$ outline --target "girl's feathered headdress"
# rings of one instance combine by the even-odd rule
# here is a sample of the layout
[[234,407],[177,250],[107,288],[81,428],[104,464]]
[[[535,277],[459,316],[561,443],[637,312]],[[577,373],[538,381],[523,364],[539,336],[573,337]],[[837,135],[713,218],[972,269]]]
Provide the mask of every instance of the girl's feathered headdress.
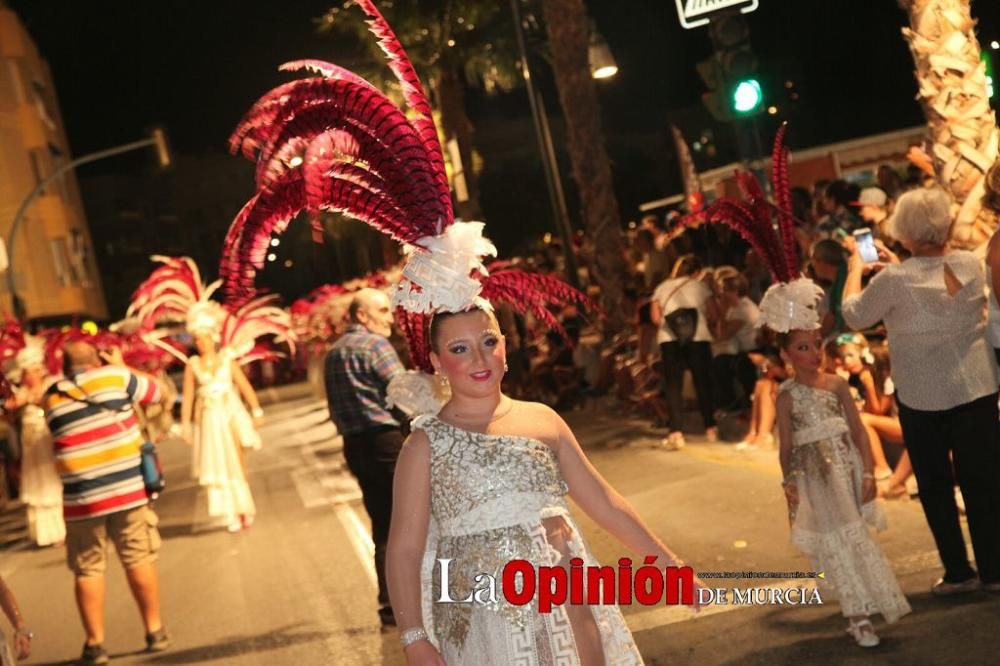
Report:
[[44,368],[48,371],[46,360],[47,352],[44,338],[33,336],[25,333],[19,322],[12,320],[7,320],[0,329],[0,366],[6,369],[6,373],[11,381],[19,382],[21,373],[27,368],[35,366]]
[[760,305],[761,315],[758,323],[782,334],[792,330],[812,330],[821,327],[816,305],[823,296],[822,289],[811,280],[801,275],[800,270],[788,175],[789,152],[783,141],[787,124],[782,124],[775,138],[772,154],[771,176],[774,200],[772,204],[752,174],[737,171],[736,181],[743,198],[722,197],[703,210],[687,216],[680,221],[680,229],[707,223],[721,223],[735,230],[768,265],[775,282],[765,293]]
[[368,224],[400,242],[413,247],[393,299],[416,366],[430,373],[428,323],[434,312],[451,312],[487,306],[490,299],[506,301],[519,310],[536,312],[548,325],[559,326],[544,306],[586,300],[582,294],[555,280],[511,270],[491,275],[483,265],[483,258],[496,255],[496,249],[483,235],[483,223],[455,221],[441,146],[429,103],[415,71],[393,32],[371,0],[357,0],[402,89],[406,109],[401,109],[368,81],[336,65],[311,59],[282,65],[285,71],[308,70],[317,76],[291,81],[272,90],[257,101],[231,135],[230,148],[257,162],[257,193],[241,210],[227,234],[220,269],[228,299],[241,303],[253,296],[255,275],[264,263],[272,235],[281,234],[296,215],[307,211],[314,225],[314,238],[322,238],[317,215],[323,211],[338,212]]

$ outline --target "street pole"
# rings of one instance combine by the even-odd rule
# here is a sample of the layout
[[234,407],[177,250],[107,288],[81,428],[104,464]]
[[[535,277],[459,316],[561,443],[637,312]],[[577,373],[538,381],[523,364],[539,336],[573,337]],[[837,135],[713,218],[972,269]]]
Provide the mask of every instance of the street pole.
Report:
[[23,320],[26,313],[24,302],[17,296],[14,269],[15,245],[18,230],[31,204],[50,184],[67,172],[81,165],[131,151],[152,146],[156,146],[161,166],[169,166],[170,158],[163,130],[155,130],[150,138],[137,141],[86,155],[61,166],[37,185],[22,201],[16,213],[6,240],[8,258],[7,281],[14,313],[18,320]]
[[515,30],[520,56],[522,74],[527,91],[547,185],[553,218],[562,243],[567,277],[570,284],[576,288],[580,287],[576,261],[572,243],[572,230],[550,129],[544,106],[544,102],[532,79],[523,29],[519,0],[511,0],[511,6],[514,18]]

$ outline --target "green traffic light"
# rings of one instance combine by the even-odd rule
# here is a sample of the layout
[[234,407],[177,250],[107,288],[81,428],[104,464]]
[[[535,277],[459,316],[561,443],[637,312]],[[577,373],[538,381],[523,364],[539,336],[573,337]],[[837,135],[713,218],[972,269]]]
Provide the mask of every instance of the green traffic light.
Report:
[[985,66],[985,75],[987,91],[987,97],[991,99],[995,98],[995,93],[996,91],[992,56],[986,51],[981,51],[981,59]]
[[736,112],[743,113],[748,113],[754,111],[761,105],[763,97],[761,85],[756,79],[751,78],[740,81],[733,90],[732,98],[733,108]]

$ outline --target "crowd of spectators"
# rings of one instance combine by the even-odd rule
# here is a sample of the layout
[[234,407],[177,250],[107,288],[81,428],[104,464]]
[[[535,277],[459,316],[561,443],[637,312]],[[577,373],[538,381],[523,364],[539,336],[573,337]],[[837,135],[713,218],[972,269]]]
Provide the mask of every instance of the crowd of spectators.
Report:
[[[560,314],[570,339],[551,333],[532,336],[531,325],[505,312],[511,359],[510,390],[515,394],[540,399],[562,410],[585,405],[595,395],[610,395],[629,412],[646,416],[653,425],[667,429],[661,445],[670,451],[685,446],[685,434],[702,433],[709,441],[726,440],[740,449],[775,448],[775,402],[779,385],[790,376],[778,351],[757,326],[759,301],[772,281],[768,267],[738,236],[720,225],[706,225],[679,233],[675,231],[681,213],[669,210],[665,215],[649,214],[626,230],[626,309],[631,328],[612,340],[601,339],[599,328],[572,309]],[[844,302],[856,250],[853,233],[870,229],[882,255],[904,260],[913,253],[912,243],[894,236],[889,223],[900,197],[910,191],[931,191],[932,182],[912,171],[904,177],[886,164],[877,170],[874,181],[865,187],[842,180],[818,181],[812,189],[794,187],[792,195],[803,272],[823,288],[824,298],[820,305],[827,371],[842,375],[851,385],[873,447],[881,495],[900,499],[917,491],[900,417],[901,408],[893,379],[886,328],[881,318],[873,320],[845,319]],[[563,270],[562,247],[550,241],[522,261],[536,270],[558,274]],[[583,286],[596,290],[590,279],[594,248],[580,235],[573,247]]]

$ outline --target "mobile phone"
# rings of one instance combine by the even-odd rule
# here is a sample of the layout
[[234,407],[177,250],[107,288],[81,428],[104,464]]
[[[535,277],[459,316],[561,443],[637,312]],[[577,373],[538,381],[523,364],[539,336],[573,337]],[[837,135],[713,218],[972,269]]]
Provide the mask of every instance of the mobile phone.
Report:
[[865,263],[876,263],[879,259],[878,252],[875,246],[872,231],[868,229],[860,229],[853,233],[858,248],[859,254]]

